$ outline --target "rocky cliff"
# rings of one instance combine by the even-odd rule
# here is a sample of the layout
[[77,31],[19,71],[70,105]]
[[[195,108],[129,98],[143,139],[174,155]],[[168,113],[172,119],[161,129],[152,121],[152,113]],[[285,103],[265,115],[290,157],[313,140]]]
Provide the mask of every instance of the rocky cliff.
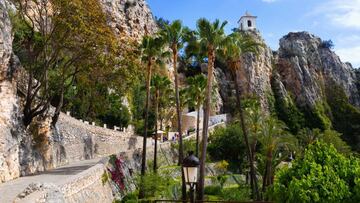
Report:
[[[238,73],[238,78],[236,78],[241,86],[243,96],[250,95],[256,96],[260,101],[263,111],[266,112],[276,113],[280,119],[284,121],[292,132],[296,133],[302,128],[334,129],[343,134],[343,138],[355,149],[360,150],[360,132],[359,128],[360,118],[360,83],[359,70],[353,68],[350,63],[343,63],[332,49],[331,44],[307,32],[298,32],[296,33],[289,33],[280,40],[280,46],[278,51],[274,52],[266,46],[261,48],[258,55],[248,54],[242,57],[242,66]],[[215,73],[220,90],[224,113],[229,113],[234,112],[234,83],[225,64],[218,63]],[[258,42],[264,42],[258,32],[250,32]]]
[[139,39],[147,33],[152,34],[156,32],[158,28],[151,12],[145,0],[100,0],[103,6],[104,10],[107,15],[109,25],[111,26],[116,33],[120,35],[122,34],[135,39]]
[[9,180],[19,176],[20,168],[18,154],[19,153],[18,136],[15,126],[17,126],[18,119],[17,118],[19,108],[18,103],[18,99],[16,95],[16,83],[15,76],[16,68],[15,57],[12,52],[12,40],[11,29],[12,29],[9,17],[8,10],[11,9],[11,4],[5,0],[0,0],[0,182]]
[[[258,43],[261,43],[265,46],[259,47],[259,51],[257,55],[249,53],[245,54],[241,59],[241,66],[237,73],[237,77],[236,79],[240,85],[241,91],[243,94],[243,96],[254,96],[259,98],[261,106],[266,113],[269,109],[269,103],[268,98],[271,94],[272,89],[271,86],[271,77],[273,69],[273,65],[274,59],[273,52],[270,47],[266,46],[265,42],[258,31],[247,31],[247,34],[251,35]],[[215,71],[215,75],[220,92],[221,98],[224,105],[222,109],[225,113],[229,113],[234,109],[235,99],[235,88],[234,84],[233,79],[228,68],[226,64],[222,64],[218,61],[217,66]]]
[[339,57],[328,47],[324,46],[324,42],[320,38],[306,32],[300,32],[298,33],[290,33],[282,38],[280,41],[279,56],[277,63],[277,70],[281,77],[281,80],[287,90],[291,92],[295,100],[299,104],[313,106],[319,101],[324,99],[324,88],[330,83],[335,83],[343,88],[349,98],[349,102],[355,106],[360,107],[360,96],[359,91],[356,85],[356,76],[355,71],[350,64],[341,62]]

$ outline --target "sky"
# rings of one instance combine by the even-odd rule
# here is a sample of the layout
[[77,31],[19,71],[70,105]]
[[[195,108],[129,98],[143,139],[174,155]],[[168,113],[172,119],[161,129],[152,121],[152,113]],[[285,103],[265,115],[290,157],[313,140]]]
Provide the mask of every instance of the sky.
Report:
[[257,16],[257,28],[261,33],[266,42],[272,49],[277,50],[279,46],[279,39],[289,32],[300,31],[307,31],[316,35],[325,40],[331,39],[335,45],[334,50],[340,57],[343,62],[350,62],[355,68],[360,67],[360,0],[147,0],[147,1],[155,17],[162,17],[171,21],[177,19],[182,20],[183,24],[194,29],[196,26],[196,20],[202,17],[212,20],[217,19],[229,21],[226,30],[229,34],[232,28],[238,27],[237,23],[240,17],[247,11],[253,15]]

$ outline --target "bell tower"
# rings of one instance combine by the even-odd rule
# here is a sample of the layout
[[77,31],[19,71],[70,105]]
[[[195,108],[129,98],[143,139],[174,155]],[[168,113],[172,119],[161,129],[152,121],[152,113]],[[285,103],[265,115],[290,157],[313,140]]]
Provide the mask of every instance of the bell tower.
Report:
[[238,22],[239,24],[239,28],[241,31],[254,30],[256,29],[256,22],[257,16],[254,16],[252,15],[248,12],[246,12],[245,15],[242,16]]

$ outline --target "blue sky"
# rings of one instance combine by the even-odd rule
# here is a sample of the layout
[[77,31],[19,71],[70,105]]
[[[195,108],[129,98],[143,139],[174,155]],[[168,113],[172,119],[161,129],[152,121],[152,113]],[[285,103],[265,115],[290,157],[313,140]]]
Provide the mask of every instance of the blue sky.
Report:
[[320,37],[325,40],[330,39],[335,43],[335,51],[344,62],[348,61],[352,63],[354,67],[360,67],[360,0],[147,0],[148,3],[154,15],[160,17],[170,20],[181,19],[185,25],[195,29],[197,18],[204,17],[213,20],[217,18],[221,20],[227,20],[228,24],[226,29],[228,33],[233,27],[238,27],[237,22],[240,17],[247,11],[254,15],[258,16],[257,22],[257,26],[266,42],[272,49],[277,50],[279,39],[283,36],[292,31],[308,31]]

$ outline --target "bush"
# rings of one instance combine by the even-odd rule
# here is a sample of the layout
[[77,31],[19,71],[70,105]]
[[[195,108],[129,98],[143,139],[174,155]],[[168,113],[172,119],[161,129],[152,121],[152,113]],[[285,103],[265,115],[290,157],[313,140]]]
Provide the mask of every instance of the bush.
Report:
[[[179,180],[175,179],[171,173],[166,171],[162,171],[158,173],[157,174],[149,172],[142,178],[144,190],[145,192],[145,199],[163,198],[174,199],[174,197],[179,196],[178,192],[181,192],[180,186],[181,187]],[[139,187],[141,183],[141,179],[140,175],[137,179],[137,184]]]
[[273,103],[276,114],[280,120],[281,120],[288,126],[291,133],[296,134],[301,128],[305,127],[305,120],[304,115],[299,109],[291,96],[288,96],[284,98],[281,92],[281,88],[279,86],[277,82],[278,79],[275,77],[280,77],[275,74],[274,78],[271,79],[272,89],[274,93],[274,99]]
[[217,196],[221,195],[222,191],[222,190],[221,186],[217,185],[208,185],[210,186],[206,186],[204,190],[204,193],[207,195],[213,195]]
[[332,49],[334,46],[333,42],[331,41],[333,40],[325,40],[320,43],[320,47],[323,48]]
[[209,152],[210,158],[214,161],[219,161],[226,160],[229,164],[229,168],[238,170],[242,168],[245,152],[245,145],[243,142],[243,138],[241,129],[239,124],[235,123],[229,125],[225,127],[216,128],[213,132],[209,137],[208,154]]
[[127,203],[138,202],[138,194],[136,193],[130,193],[126,195],[122,198],[121,203]]
[[359,183],[358,181],[360,177],[359,170],[360,168],[359,161],[354,158],[348,158],[337,152],[333,146],[319,142],[315,142],[312,146],[311,144],[306,151],[303,159],[295,159],[291,168],[284,168],[277,173],[273,188],[268,193],[270,197],[277,202],[358,202],[360,201],[358,193]]
[[333,83],[329,85],[326,90],[327,101],[331,109],[333,125],[334,129],[343,134],[342,138],[355,150],[360,151],[360,111],[355,107],[349,103],[349,100],[344,91],[342,87]]
[[248,187],[231,187],[229,188],[224,188],[223,191],[223,195],[222,193],[223,200],[228,201],[249,201],[250,199],[250,188]]

